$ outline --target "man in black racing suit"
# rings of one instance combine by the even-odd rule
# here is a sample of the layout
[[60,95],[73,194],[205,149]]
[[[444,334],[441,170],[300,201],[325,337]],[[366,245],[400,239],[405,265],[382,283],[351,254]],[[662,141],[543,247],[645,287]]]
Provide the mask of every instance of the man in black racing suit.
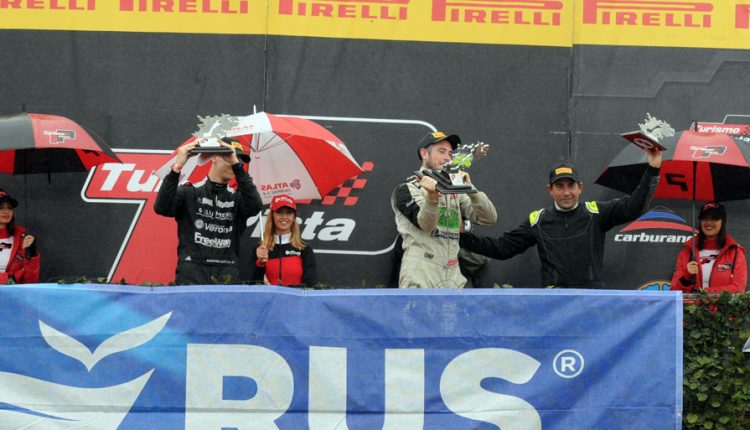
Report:
[[656,183],[662,158],[660,151],[654,150],[648,153],[649,164],[636,190],[629,196],[609,201],[598,201],[578,202],[583,186],[574,167],[565,163],[554,166],[550,173],[547,188],[554,201],[553,206],[531,212],[528,219],[518,227],[497,238],[479,237],[467,232],[461,235],[460,246],[470,251],[501,260],[508,259],[537,244],[541,266],[541,282],[543,287],[594,288],[605,288],[604,283],[600,278],[603,266],[604,241],[606,232],[615,226],[635,219],[640,216]]
[[[175,163],[160,187],[154,207],[156,214],[176,218],[178,230],[178,258],[175,283],[180,284],[206,284],[239,280],[238,259],[238,248],[239,238],[246,225],[246,219],[260,212],[262,204],[259,194],[249,175],[242,167],[238,152],[248,162],[250,157],[240,149],[223,142],[222,146],[229,147],[230,152],[211,154],[211,168],[206,178],[195,184],[188,183],[178,186],[180,171],[198,142],[193,142],[178,149]],[[237,179],[237,190],[227,185],[232,177]]]

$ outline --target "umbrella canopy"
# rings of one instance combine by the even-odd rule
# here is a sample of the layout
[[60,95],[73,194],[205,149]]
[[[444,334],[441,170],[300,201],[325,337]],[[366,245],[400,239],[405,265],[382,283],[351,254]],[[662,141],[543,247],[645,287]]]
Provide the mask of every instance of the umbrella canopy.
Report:
[[52,115],[29,113],[23,113],[11,116],[0,117],[0,172],[11,174],[50,173],[87,171],[96,165],[113,162],[120,163],[119,159],[109,147],[94,134],[87,131],[80,125],[65,117]]
[[[250,149],[251,162],[248,171],[257,186],[264,204],[268,204],[275,195],[286,194],[298,200],[321,199],[332,190],[343,182],[363,172],[342,141],[332,133],[315,122],[299,117],[283,117],[261,112],[249,116],[237,117],[237,123],[230,129],[224,131],[225,136],[235,138]],[[184,178],[193,181],[202,179],[208,171],[207,167],[199,165],[199,157],[191,157],[183,168]],[[163,177],[169,170],[174,161],[174,152],[165,164],[154,173],[158,176]],[[193,141],[191,137],[183,145]]]
[[[663,155],[659,183],[654,193],[654,198],[659,198],[726,201],[750,198],[750,143],[742,138],[718,133],[703,133],[695,131],[684,131],[658,142],[667,148]],[[597,179],[595,183],[630,194],[637,186],[648,164],[646,154],[642,149],[628,144]]]

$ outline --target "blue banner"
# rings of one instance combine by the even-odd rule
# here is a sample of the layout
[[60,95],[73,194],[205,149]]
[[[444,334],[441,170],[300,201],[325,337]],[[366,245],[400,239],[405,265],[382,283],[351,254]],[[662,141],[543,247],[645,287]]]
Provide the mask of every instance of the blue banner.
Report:
[[347,290],[307,291],[265,286],[141,287],[102,285],[0,286],[0,421],[3,429],[216,429],[344,430],[489,429],[516,430],[553,429],[680,429],[682,400],[682,302],[680,294],[669,292],[554,290]]

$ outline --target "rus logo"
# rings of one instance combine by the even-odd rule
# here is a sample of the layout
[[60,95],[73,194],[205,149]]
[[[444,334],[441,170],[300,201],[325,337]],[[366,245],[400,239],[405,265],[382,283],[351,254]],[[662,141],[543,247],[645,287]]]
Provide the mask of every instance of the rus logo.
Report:
[[[185,430],[197,430],[227,428],[250,429],[279,429],[275,421],[287,412],[295,395],[295,374],[286,359],[275,351],[258,345],[218,344],[187,344]],[[440,375],[439,388],[441,398],[450,411],[458,415],[506,429],[542,430],[541,417],[533,405],[519,397],[487,391],[481,383],[488,378],[499,378],[517,385],[530,383],[542,364],[531,356],[511,349],[497,348],[483,348],[464,352],[448,363]],[[425,349],[385,349],[385,407],[383,430],[424,429],[426,382]],[[308,368],[308,422],[310,430],[346,428],[347,394],[347,348],[310,346]],[[224,380],[229,376],[255,380],[257,394],[247,400],[223,400]]]
[[561,11],[565,5],[562,1],[542,0],[433,0],[432,7],[432,21],[441,21],[475,23],[511,24],[518,25],[551,26],[561,26]]
[[[9,372],[0,372],[0,403],[14,407],[0,409],[0,421],[2,428],[13,429],[35,428],[54,429],[94,428],[104,430],[113,430],[117,428],[128,413],[153,373],[153,368],[139,377],[118,385],[95,388],[70,386]],[[164,328],[171,316],[170,312],[150,322],[114,335],[102,342],[93,352],[77,340],[39,320],[39,326],[42,337],[50,347],[60,353],[76,360],[83,364],[90,373],[95,365],[108,356],[135,348],[148,342]]]
[[671,1],[648,0],[644,1],[632,0],[583,0],[583,24],[590,24],[653,27],[677,27],[710,28],[712,23],[712,12],[714,8],[713,3],[701,2]]

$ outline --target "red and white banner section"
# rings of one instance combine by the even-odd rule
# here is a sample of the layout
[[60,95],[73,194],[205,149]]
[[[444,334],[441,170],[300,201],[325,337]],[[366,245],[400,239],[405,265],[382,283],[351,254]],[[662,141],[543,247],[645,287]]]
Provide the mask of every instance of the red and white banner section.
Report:
[[569,430],[573,428],[619,430],[642,429],[676,430],[681,428],[682,382],[682,296],[676,292],[582,290],[348,290],[304,291],[268,286],[201,286],[152,289],[117,285],[52,285],[8,286],[0,290],[0,337],[14,339],[0,344],[0,418],[3,428],[66,428],[192,430],[223,429],[329,430],[334,428],[404,430],[440,429]]

